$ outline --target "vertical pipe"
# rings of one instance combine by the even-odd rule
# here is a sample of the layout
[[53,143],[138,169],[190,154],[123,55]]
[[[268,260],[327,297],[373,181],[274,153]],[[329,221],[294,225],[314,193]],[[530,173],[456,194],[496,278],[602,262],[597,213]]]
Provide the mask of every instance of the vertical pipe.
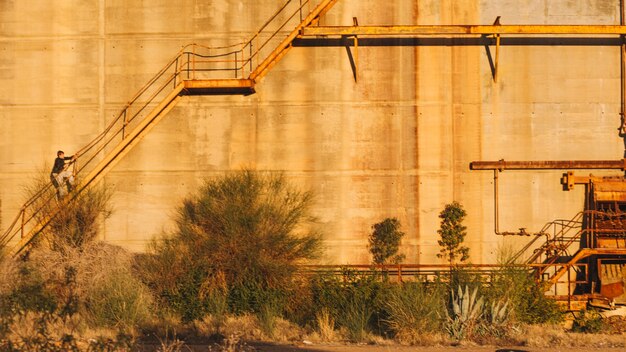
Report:
[[567,290],[568,296],[567,300],[568,304],[568,310],[571,310],[571,298],[572,294],[571,289],[571,270],[568,269],[567,274]]
[[494,231],[496,235],[499,235],[499,209],[498,196],[499,192],[498,183],[498,175],[499,171],[496,169],[494,169]]
[[[621,61],[620,71],[621,111],[620,110],[621,120],[622,126],[620,126],[620,135],[626,132],[626,66],[626,37],[623,35],[619,35],[622,42],[620,46],[620,63]],[[624,13],[625,8],[624,4],[624,0],[619,0],[619,22],[622,27],[626,22],[626,16]],[[626,158],[626,145],[624,151],[624,158]]]

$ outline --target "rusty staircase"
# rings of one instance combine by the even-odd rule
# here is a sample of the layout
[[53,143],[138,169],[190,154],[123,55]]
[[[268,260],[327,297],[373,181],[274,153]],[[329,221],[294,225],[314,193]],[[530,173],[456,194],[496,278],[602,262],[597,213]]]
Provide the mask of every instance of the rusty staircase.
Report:
[[[24,203],[19,212],[7,229],[0,237],[0,246],[4,247],[16,237],[21,238],[12,251],[13,256],[21,253],[46,227],[61,210],[68,203],[102,179],[178,102],[184,95],[249,95],[255,93],[255,85],[290,49],[294,40],[306,27],[318,24],[320,17],[327,13],[338,0],[286,0],[282,7],[246,42],[231,47],[211,48],[195,44],[186,45],[151,79],[144,85],[122,110],[105,128],[101,133],[76,153],[77,157],[74,167],[79,183],[70,195],[59,201],[51,184],[46,184]],[[284,28],[294,28],[287,33]]]

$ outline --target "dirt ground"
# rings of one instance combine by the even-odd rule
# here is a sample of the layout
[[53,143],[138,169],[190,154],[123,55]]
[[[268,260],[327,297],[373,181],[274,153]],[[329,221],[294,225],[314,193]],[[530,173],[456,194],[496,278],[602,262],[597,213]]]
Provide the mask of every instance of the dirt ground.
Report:
[[[230,349],[198,340],[184,345],[181,351],[198,352],[219,352],[223,351],[244,352],[388,352],[392,351],[405,352],[415,351],[424,352],[557,352],[599,352],[603,351],[612,352],[626,352],[626,317],[614,316],[606,319],[604,334],[567,334],[558,329],[550,329],[538,326],[529,328],[523,334],[530,336],[540,336],[533,341],[528,339],[529,344],[545,347],[508,346],[475,346],[471,345],[449,346],[403,346],[391,342],[380,345],[333,343],[315,343],[304,341],[293,343],[278,343],[249,341]],[[144,342],[140,351],[145,352],[153,352],[166,349],[160,348],[157,341]],[[568,347],[563,345],[576,346],[587,346],[585,347]]]
[[[398,345],[388,346],[356,345],[319,345],[297,346],[266,344],[254,344],[253,342],[251,351],[266,352],[390,352],[394,351],[403,352],[415,351],[424,352],[520,352],[598,352],[604,351],[611,352],[623,352],[624,348],[568,348],[564,347],[546,348],[539,348],[513,347],[509,348],[503,347],[484,347],[486,346],[474,347],[461,346],[457,347],[439,347],[397,346]],[[205,346],[201,351],[207,351]]]
[[[588,348],[554,347],[550,348],[516,347],[476,346],[453,346],[431,347],[410,346],[388,345],[390,346],[367,345],[343,345],[337,344],[301,345],[291,345],[275,344],[260,342],[250,342],[245,348],[236,350],[239,352],[393,352],[410,352],[414,351],[425,352],[605,352],[623,352],[624,348]],[[183,350],[195,352],[220,351],[219,349],[209,349],[209,345],[187,345]],[[155,351],[157,346],[153,346],[154,349],[147,346],[143,351]]]
[[508,347],[481,346],[477,347],[461,346],[432,347],[406,346],[397,346],[399,345],[387,346],[357,345],[320,345],[298,346],[285,346],[264,344],[254,345],[255,351],[266,352],[348,352],[389,352],[393,351],[406,352],[412,351],[427,352],[529,352],[598,352],[602,351],[615,352],[623,352],[624,348],[567,348],[563,347],[545,348],[517,347]]

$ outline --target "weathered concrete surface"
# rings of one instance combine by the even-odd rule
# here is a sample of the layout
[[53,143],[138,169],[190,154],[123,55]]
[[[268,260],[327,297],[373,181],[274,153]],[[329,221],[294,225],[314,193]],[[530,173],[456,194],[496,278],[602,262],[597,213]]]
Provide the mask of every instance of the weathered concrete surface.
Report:
[[[114,214],[105,224],[103,237],[108,241],[141,251],[148,239],[172,228],[171,216],[179,202],[206,178],[244,167],[285,172],[291,179],[317,193],[315,212],[326,235],[327,263],[368,263],[366,244],[371,225],[388,217],[398,217],[407,235],[402,244],[408,262],[437,262],[438,214],[445,204],[457,199],[467,210],[468,242],[474,262],[492,262],[503,239],[494,236],[492,173],[469,171],[470,160],[617,159],[623,156],[623,143],[618,137],[620,93],[619,47],[612,46],[551,46],[538,44],[527,46],[503,46],[500,52],[499,81],[494,84],[487,54],[482,46],[359,47],[359,81],[355,84],[345,48],[293,48],[257,86],[257,94],[247,97],[186,97],[104,180],[115,189]],[[30,0],[1,0],[0,5],[0,179],[0,225],[4,230],[21,205],[21,185],[39,170],[49,168],[57,148],[72,153],[94,137],[148,79],[186,43],[195,42],[211,46],[238,43],[250,37],[283,2],[270,0],[170,1],[74,0],[52,5]],[[464,0],[398,0],[382,2],[371,0],[340,0],[323,20],[323,24],[349,25],[356,16],[361,24],[491,24],[497,15],[506,24],[619,24],[619,1],[518,0],[494,1]],[[560,171],[506,172],[500,175],[501,230],[539,230],[543,224],[557,218],[570,218],[582,208],[582,189],[562,193],[559,183]]]

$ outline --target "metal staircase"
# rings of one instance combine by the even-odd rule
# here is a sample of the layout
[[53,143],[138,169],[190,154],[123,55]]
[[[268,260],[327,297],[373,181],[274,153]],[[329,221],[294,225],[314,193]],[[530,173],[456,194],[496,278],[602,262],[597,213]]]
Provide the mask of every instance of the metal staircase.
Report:
[[150,80],[137,93],[113,120],[109,122],[102,132],[76,153],[75,172],[79,183],[71,194],[58,201],[52,184],[44,185],[27,200],[5,232],[0,235],[0,248],[5,246],[15,238],[20,237],[19,243],[12,250],[13,256],[21,253],[46,227],[62,209],[84,191],[96,184],[175,106],[183,95],[247,95],[255,93],[255,85],[290,49],[294,40],[304,28],[318,23],[321,16],[328,12],[338,0],[286,0],[282,7],[246,42],[229,47],[211,48],[195,44],[187,45]]

